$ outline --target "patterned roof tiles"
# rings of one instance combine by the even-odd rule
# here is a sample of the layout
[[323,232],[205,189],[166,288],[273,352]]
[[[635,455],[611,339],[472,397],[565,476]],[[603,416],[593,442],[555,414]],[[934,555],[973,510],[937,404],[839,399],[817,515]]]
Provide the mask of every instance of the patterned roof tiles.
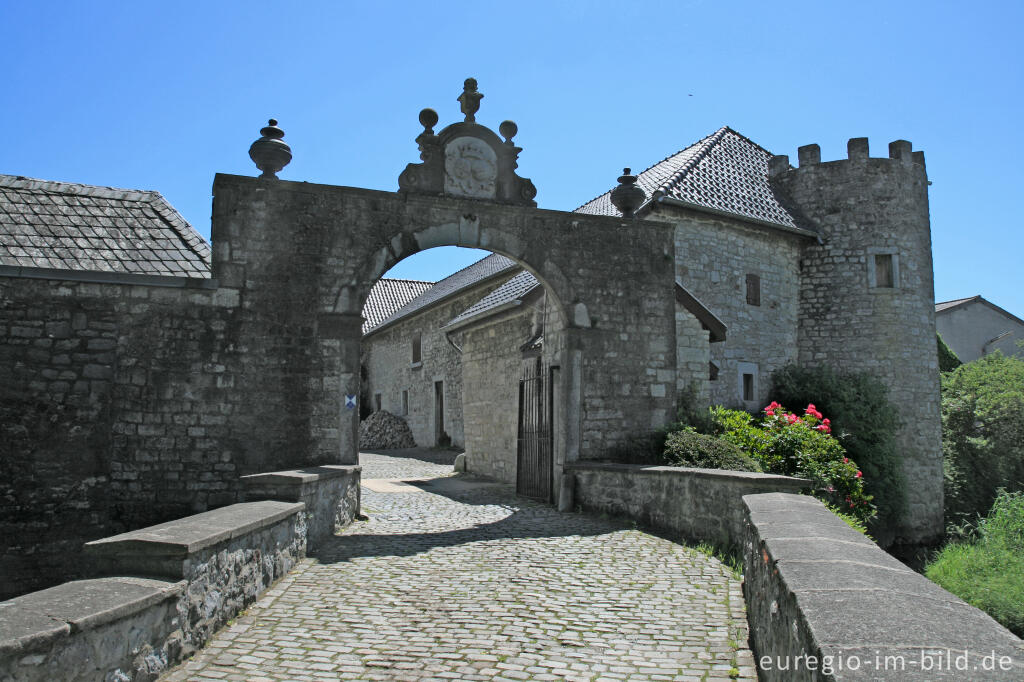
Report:
[[210,278],[210,246],[158,192],[120,189],[33,179],[0,174],[0,265],[83,271],[93,271]]
[[365,319],[362,329],[364,334],[378,325],[406,304],[432,287],[433,283],[424,281],[382,278],[372,288],[363,307],[362,314]]
[[453,327],[485,313],[490,312],[502,305],[521,299],[531,291],[540,285],[539,281],[528,271],[524,270],[515,276],[471,306],[447,323],[444,327]]
[[418,296],[374,327],[371,331],[376,331],[456,294],[469,287],[499,274],[512,271],[520,266],[513,261],[498,254],[490,254],[484,258],[436,283],[422,294]]
[[[768,161],[773,154],[726,126],[694,144],[670,156],[639,174],[636,182],[648,194],[648,201],[637,211],[641,214],[650,210],[658,198],[666,197],[699,207],[788,228],[799,228],[791,213],[781,203],[768,183]],[[600,215],[619,216],[611,202],[609,191],[577,208],[576,212]]]

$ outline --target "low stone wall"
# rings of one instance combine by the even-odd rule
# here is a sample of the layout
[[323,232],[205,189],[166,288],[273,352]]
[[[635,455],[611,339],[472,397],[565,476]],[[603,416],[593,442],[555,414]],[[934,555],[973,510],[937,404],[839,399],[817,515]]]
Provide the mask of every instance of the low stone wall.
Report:
[[677,534],[688,540],[711,543],[726,550],[739,550],[745,535],[746,520],[741,500],[745,495],[769,492],[784,492],[795,493],[810,486],[810,481],[771,474],[671,467],[587,462],[566,465],[565,472],[574,478],[574,502],[586,510],[627,517],[649,527]]
[[96,571],[146,577],[113,577],[72,582],[0,603],[0,680],[150,680],[203,645],[215,631],[251,603],[305,555],[307,533],[305,504],[276,501],[246,502],[86,544],[86,553]]
[[1024,680],[1024,642],[988,616],[897,561],[863,535],[855,531],[812,497],[788,494],[759,494],[743,496],[743,509],[748,521],[744,549],[744,590],[751,635],[760,680],[902,680],[969,679]]
[[351,523],[360,512],[360,483],[361,467],[357,465],[326,465],[295,470],[257,474],[241,477],[246,489],[246,499],[251,501],[262,500],[279,500],[293,502],[302,502],[305,506],[308,550],[312,551],[337,530]]

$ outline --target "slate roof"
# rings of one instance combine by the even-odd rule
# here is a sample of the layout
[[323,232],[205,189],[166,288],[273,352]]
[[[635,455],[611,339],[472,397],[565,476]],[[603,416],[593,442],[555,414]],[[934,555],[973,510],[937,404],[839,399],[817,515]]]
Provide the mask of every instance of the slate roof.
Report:
[[365,319],[362,329],[364,334],[378,325],[406,304],[432,287],[434,283],[425,281],[384,278],[378,281],[372,288],[363,307],[362,314]]
[[[666,158],[638,174],[637,184],[647,192],[648,200],[636,213],[641,214],[651,209],[659,197],[667,197],[698,207],[789,228],[799,228],[791,213],[780,202],[768,183],[768,161],[773,154],[730,128],[725,126],[692,145]],[[575,212],[613,216],[620,215],[610,201],[610,190],[577,208]]]
[[0,174],[0,265],[75,270],[210,278],[210,246],[158,192],[122,189],[32,179]]
[[515,276],[471,306],[447,323],[445,327],[454,327],[505,304],[511,303],[522,298],[539,285],[539,281],[528,271],[524,270]]
[[976,295],[976,296],[964,298],[943,302],[937,302],[935,305],[935,311],[940,312],[970,302],[982,299],[980,295]]
[[980,294],[976,296],[952,300],[950,301],[935,303],[935,312],[937,313],[949,310],[970,303],[979,303],[1015,321],[1020,324],[1024,325],[1024,320],[1009,312],[984,298]]
[[465,289],[499,274],[521,267],[512,260],[498,254],[491,254],[438,282],[385,319],[370,331],[375,332],[430,306],[459,293]]

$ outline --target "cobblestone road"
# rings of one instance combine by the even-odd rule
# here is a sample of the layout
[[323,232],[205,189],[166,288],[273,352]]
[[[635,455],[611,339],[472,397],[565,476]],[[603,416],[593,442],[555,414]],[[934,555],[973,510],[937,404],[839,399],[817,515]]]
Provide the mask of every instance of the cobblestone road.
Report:
[[408,450],[401,456],[362,454],[364,522],[357,522],[286,576],[192,660],[165,676],[166,680],[514,680],[755,679],[740,583],[719,561],[617,522],[579,514],[566,514],[516,497],[508,487],[451,476],[452,454]]

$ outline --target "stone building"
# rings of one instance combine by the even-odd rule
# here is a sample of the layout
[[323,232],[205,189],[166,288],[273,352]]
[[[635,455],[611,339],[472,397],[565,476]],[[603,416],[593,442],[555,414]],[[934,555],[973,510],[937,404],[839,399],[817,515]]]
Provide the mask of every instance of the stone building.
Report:
[[978,295],[971,297],[936,303],[935,316],[937,331],[962,362],[966,363],[998,350],[1005,355],[1021,355],[1024,351],[1018,343],[1024,340],[1024,321]]
[[[917,206],[901,207],[900,219],[918,221],[903,235],[889,234],[884,227],[851,231],[826,212],[820,224],[799,208],[779,188],[780,182],[852,171],[877,172],[881,163],[867,158],[866,140],[851,140],[849,161],[819,164],[813,146],[801,150],[801,168],[797,170],[736,131],[724,127],[634,176],[626,174],[623,185],[640,187],[645,193],[631,215],[667,225],[675,241],[675,372],[661,370],[666,379],[673,373],[677,392],[687,391],[700,401],[757,411],[768,401],[770,373],[790,363],[823,364],[869,370],[888,382],[895,398],[920,400],[931,410],[937,408],[932,366],[914,378],[901,369],[911,348],[923,338],[932,323],[923,302],[930,296],[931,268],[927,215]],[[400,407],[399,398],[413,392],[427,397],[442,374],[451,377],[446,386],[462,386],[462,396],[448,398],[449,420],[464,433],[468,468],[512,483],[517,480],[522,423],[521,387],[530,375],[524,367],[532,352],[544,347],[540,363],[544,372],[557,371],[560,351],[558,317],[545,307],[544,287],[529,271],[520,270],[490,294],[466,277],[458,305],[436,310],[427,296],[411,306],[420,315],[412,326],[399,315],[390,321],[388,335],[367,335],[363,352],[378,359],[367,366],[368,385]],[[408,353],[413,338],[429,333],[444,353],[444,368],[422,380],[403,370],[400,386],[393,381],[393,362],[380,359]],[[845,337],[835,326],[858,322],[893,342],[854,356],[834,340]],[[576,209],[577,214],[620,216],[610,190]],[[597,411],[614,410],[615,391],[591,405]],[[933,424],[928,434],[902,436],[935,444],[937,432]],[[908,150],[901,142],[892,149],[895,161],[917,163],[899,156]],[[430,445],[437,441],[420,426],[416,441]],[[652,427],[646,422],[633,426],[636,435]],[[881,202],[864,210],[865,216],[885,207]],[[628,347],[629,329],[620,331],[620,338]],[[834,230],[826,243],[824,225]],[[479,266],[503,257],[489,256]],[[549,429],[558,428],[552,412]],[[927,473],[935,487],[934,470]]]
[[[770,371],[788,362],[868,371],[880,376],[906,411],[899,443],[911,498],[896,539],[926,543],[942,531],[938,388],[927,185],[923,155],[901,140],[890,144],[888,158],[869,158],[866,139],[850,140],[849,158],[822,164],[816,144],[800,148],[798,168],[726,127],[684,149],[570,213],[537,208],[533,183],[517,175],[516,124],[502,121],[497,133],[475,121],[480,94],[470,80],[460,101],[466,118],[435,132],[436,111],[420,112],[419,159],[398,175],[398,193],[279,180],[275,175],[292,157],[273,121],[249,151],[262,176],[215,175],[210,247],[155,194],[6,178],[0,184],[0,402],[2,428],[4,574],[13,593],[73,576],[79,542],[244,500],[243,475],[358,460],[359,397],[402,413],[404,390],[420,444],[465,443],[472,467],[523,484],[522,491],[547,499],[558,498],[566,463],[619,457],[635,437],[673,419],[681,390],[692,387],[707,401],[760,408]],[[489,272],[466,290],[457,276],[432,286],[363,334],[371,293],[391,266],[416,252],[445,245],[479,248],[500,254],[468,268]],[[516,422],[516,461],[510,457],[510,422]],[[419,368],[408,335],[419,330]]]

